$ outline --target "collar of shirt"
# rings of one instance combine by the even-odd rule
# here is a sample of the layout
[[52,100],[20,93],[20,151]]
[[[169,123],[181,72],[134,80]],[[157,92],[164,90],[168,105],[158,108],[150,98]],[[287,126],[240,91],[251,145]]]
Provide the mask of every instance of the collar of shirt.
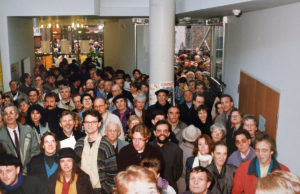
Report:
[[245,156],[244,154],[240,152],[242,160],[243,159],[245,159],[248,155],[250,151],[250,148]]
[[7,127],[8,131],[13,142],[15,145],[15,139],[14,136],[15,138],[14,133],[15,130],[19,140],[19,133],[18,126],[14,129],[12,129]]

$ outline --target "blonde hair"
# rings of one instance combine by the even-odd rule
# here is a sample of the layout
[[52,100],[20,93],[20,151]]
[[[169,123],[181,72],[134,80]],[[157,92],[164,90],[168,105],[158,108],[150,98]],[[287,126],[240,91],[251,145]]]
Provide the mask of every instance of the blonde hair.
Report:
[[128,132],[129,137],[132,138],[133,138],[133,134],[136,132],[138,132],[146,139],[144,140],[149,140],[151,136],[151,132],[148,129],[146,125],[142,124],[139,124],[135,126]]
[[275,193],[294,194],[300,194],[300,178],[294,174],[290,172],[284,171],[275,171],[267,176],[262,178],[257,181],[256,186],[256,194],[271,194]]
[[[130,187],[129,189],[128,185],[131,182],[137,182],[144,181],[150,183],[154,183],[156,186],[157,187],[157,180],[154,173],[150,170],[141,166],[131,165],[125,170],[127,171],[122,171],[118,173],[114,180],[116,185],[112,192],[114,194],[125,194],[129,192],[130,191]],[[156,187],[157,192],[158,194],[158,187],[157,189]]]
[[143,123],[143,122],[141,118],[136,115],[131,115],[128,120],[127,123],[128,127],[130,123],[134,120],[138,120],[140,125],[141,124]]

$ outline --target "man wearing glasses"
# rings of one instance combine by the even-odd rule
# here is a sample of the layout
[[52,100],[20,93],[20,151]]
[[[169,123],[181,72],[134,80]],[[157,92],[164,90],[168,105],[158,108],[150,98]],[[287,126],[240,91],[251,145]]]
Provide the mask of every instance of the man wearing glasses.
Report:
[[78,140],[75,146],[75,151],[77,155],[81,157],[81,169],[85,171],[90,177],[91,182],[95,193],[111,193],[112,187],[114,187],[114,178],[117,173],[117,168],[116,155],[114,147],[108,142],[108,140],[102,137],[99,131],[99,126],[100,128],[102,118],[98,111],[92,110],[88,110],[83,113],[83,122],[85,131],[87,136]]
[[246,194],[255,193],[255,186],[258,179],[265,177],[275,171],[279,170],[286,171],[290,171],[287,167],[280,163],[275,159],[276,155],[276,143],[274,139],[267,133],[263,133],[255,138],[255,147],[256,157],[241,164],[238,168],[236,172],[234,177],[233,184],[232,194],[238,194],[242,193]]
[[244,129],[240,129],[235,132],[235,144],[237,147],[239,149],[232,153],[228,159],[227,163],[230,164],[235,165],[233,166],[239,167],[241,163],[245,162],[246,161],[254,159],[256,157],[255,150],[250,146],[251,142],[251,137],[248,131]]
[[32,157],[40,153],[39,146],[36,136],[32,130],[28,127],[20,124],[16,121],[19,115],[18,110],[13,104],[8,104],[4,106],[4,125],[0,131],[0,144],[2,144],[7,154],[11,154],[18,158],[21,163],[21,170],[25,175],[27,171],[26,168],[27,163],[31,160]]

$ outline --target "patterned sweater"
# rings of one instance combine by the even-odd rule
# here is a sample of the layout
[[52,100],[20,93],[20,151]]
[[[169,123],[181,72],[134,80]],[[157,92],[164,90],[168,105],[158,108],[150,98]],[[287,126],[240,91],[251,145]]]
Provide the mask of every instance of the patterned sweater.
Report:
[[[114,178],[118,172],[117,167],[116,154],[113,146],[104,138],[102,138],[98,149],[98,158],[97,160],[98,172],[101,185],[101,190],[102,188],[103,193],[111,193],[112,188],[116,185],[114,183]],[[84,144],[84,140],[85,136],[76,142],[75,149],[74,149],[77,155],[81,158],[83,150]]]

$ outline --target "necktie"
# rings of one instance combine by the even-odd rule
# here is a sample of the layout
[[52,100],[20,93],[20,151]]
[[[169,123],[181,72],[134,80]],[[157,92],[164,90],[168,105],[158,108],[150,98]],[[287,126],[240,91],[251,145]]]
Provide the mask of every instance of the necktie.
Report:
[[20,148],[19,141],[16,131],[17,130],[14,130],[14,134],[15,146],[18,154],[20,152]]

